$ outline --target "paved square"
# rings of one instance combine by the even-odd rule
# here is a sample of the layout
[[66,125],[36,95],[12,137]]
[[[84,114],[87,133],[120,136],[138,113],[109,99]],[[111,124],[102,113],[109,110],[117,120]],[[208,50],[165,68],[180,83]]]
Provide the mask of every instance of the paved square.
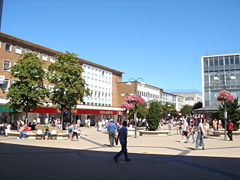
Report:
[[119,163],[115,164],[112,158],[120,149],[119,145],[115,147],[108,147],[108,134],[97,132],[95,128],[82,128],[83,132],[87,133],[87,136],[82,136],[79,141],[59,140],[39,140],[29,139],[21,140],[11,137],[0,137],[0,157],[1,161],[0,170],[0,179],[35,179],[124,179],[188,179],[192,178],[197,179],[240,179],[240,172],[237,168],[240,163],[240,136],[234,136],[234,141],[224,141],[222,137],[210,137],[205,140],[207,150],[193,151],[194,143],[180,143],[181,138],[179,134],[170,136],[164,135],[147,135],[136,138],[132,137],[128,137],[128,149],[130,162],[126,162],[120,159]]

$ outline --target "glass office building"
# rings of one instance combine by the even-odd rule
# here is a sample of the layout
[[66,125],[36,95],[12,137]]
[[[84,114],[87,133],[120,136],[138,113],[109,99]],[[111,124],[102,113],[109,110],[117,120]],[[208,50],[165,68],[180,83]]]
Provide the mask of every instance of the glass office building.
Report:
[[203,105],[204,107],[210,105],[219,104],[219,103],[216,98],[217,94],[220,90],[227,90],[233,93],[234,93],[235,97],[240,97],[240,62],[239,58],[240,54],[224,54],[222,55],[203,56],[201,59],[202,67],[202,79]]

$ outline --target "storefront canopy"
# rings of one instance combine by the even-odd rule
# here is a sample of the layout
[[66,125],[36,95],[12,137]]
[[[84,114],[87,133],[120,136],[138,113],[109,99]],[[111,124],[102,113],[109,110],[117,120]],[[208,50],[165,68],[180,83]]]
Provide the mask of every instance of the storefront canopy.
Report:
[[7,107],[6,105],[0,105],[0,112],[15,112],[15,110]]
[[196,113],[213,113],[218,112],[218,105],[214,105],[216,104],[208,106],[202,108],[194,109],[193,112]]

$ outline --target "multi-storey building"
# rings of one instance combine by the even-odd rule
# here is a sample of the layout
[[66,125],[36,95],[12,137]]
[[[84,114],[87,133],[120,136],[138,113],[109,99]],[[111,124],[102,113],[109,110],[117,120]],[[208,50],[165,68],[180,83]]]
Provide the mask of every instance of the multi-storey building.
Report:
[[180,96],[183,97],[183,105],[189,105],[193,106],[195,104],[199,102],[202,102],[202,97],[201,93],[197,91],[193,91],[189,90],[190,91],[180,91],[174,92],[172,93]]
[[126,96],[133,95],[137,95],[141,97],[147,102],[154,101],[158,101],[163,104],[166,103],[170,103],[176,106],[176,110],[180,110],[182,106],[181,103],[182,103],[182,99],[180,96],[169,93],[163,91],[163,89],[147,84],[136,81],[134,81],[130,83],[128,82],[119,82],[117,83],[118,91],[119,106],[124,103]]
[[[96,119],[112,118],[116,120],[121,114],[121,108],[117,107],[118,103],[117,82],[121,81],[123,72],[118,71],[83,59],[78,58],[79,62],[82,66],[84,70],[83,74],[82,74],[92,95],[88,97],[84,97],[84,102],[78,105],[77,104],[77,108],[73,113],[75,119],[80,119],[83,121],[87,118],[91,119],[93,124]],[[5,84],[1,85],[3,91],[0,92],[0,105],[1,103],[0,112],[0,121],[4,119],[14,119],[13,115],[9,115],[10,110],[4,106],[8,101],[6,98],[6,95],[10,86],[16,80],[10,77],[10,69],[18,60],[23,53],[28,52],[33,52],[41,59],[45,62],[43,67],[47,72],[47,69],[50,64],[55,62],[54,57],[57,54],[61,52],[24,40],[4,33],[0,33],[0,81],[4,80]],[[43,119],[46,117],[55,117],[59,115],[59,111],[55,108],[51,107],[39,107],[32,112],[30,117],[34,118],[39,117]],[[44,81],[47,88],[52,88],[52,85],[48,84],[47,81]]]
[[229,91],[235,94],[236,98],[240,96],[240,63],[239,58],[240,54],[236,54],[224,54],[218,55],[204,56],[201,58],[202,72],[202,81],[203,103],[203,107],[212,105],[220,103],[216,100],[216,96],[219,91],[224,89]]

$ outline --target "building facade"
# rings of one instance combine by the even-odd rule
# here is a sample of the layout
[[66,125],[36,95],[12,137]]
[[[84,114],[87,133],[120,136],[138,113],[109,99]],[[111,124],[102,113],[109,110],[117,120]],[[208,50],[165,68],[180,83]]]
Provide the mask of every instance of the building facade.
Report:
[[176,92],[172,93],[175,94],[179,96],[183,97],[183,105],[189,105],[193,106],[195,104],[199,102],[202,102],[202,95],[201,93],[196,91],[197,92],[192,92],[188,91],[190,92]]
[[202,81],[203,103],[203,107],[208,106],[216,104],[220,104],[219,103],[216,98],[218,92],[225,89],[233,93],[236,97],[240,97],[240,63],[239,58],[240,54],[238,53],[236,54],[223,54],[219,55],[205,56],[201,57],[202,75]]
[[[79,58],[78,57],[79,62],[82,66],[84,70],[82,75],[86,82],[87,86],[91,92],[91,96],[84,97],[84,102],[76,106],[78,108],[74,110],[73,115],[74,119],[79,119],[83,122],[86,118],[90,118],[93,124],[97,119],[114,118],[112,119],[117,120],[122,113],[122,109],[116,106],[118,105],[117,82],[122,81],[122,72]],[[16,63],[23,53],[28,52],[33,52],[41,59],[45,62],[43,67],[47,72],[47,69],[50,64],[55,62],[54,56],[60,52],[37,44],[12,36],[4,33],[0,33],[0,82],[4,80],[4,84],[1,85],[2,90],[0,93],[0,105],[3,106],[8,102],[6,95],[10,86],[16,79],[11,78],[10,73],[10,68]],[[50,107],[40,107],[30,113],[30,119],[40,117],[41,119],[59,116],[60,112],[56,108]],[[9,120],[13,120],[15,118],[11,115],[8,114],[11,112],[0,112],[0,121],[5,119]],[[45,87],[51,89],[53,86],[46,81],[45,81]],[[2,107],[0,111],[11,111],[6,109],[8,108]]]
[[143,98],[147,103],[153,101],[157,101],[163,104],[168,103],[173,104],[178,112],[181,109],[182,105],[182,100],[181,96],[176,95],[169,93],[163,91],[163,89],[147,84],[136,81],[135,81],[130,83],[128,82],[119,82],[117,83],[118,91],[118,100],[119,98],[118,104],[119,102],[118,106],[121,106],[124,102],[126,98],[126,96],[135,95],[137,95]]

